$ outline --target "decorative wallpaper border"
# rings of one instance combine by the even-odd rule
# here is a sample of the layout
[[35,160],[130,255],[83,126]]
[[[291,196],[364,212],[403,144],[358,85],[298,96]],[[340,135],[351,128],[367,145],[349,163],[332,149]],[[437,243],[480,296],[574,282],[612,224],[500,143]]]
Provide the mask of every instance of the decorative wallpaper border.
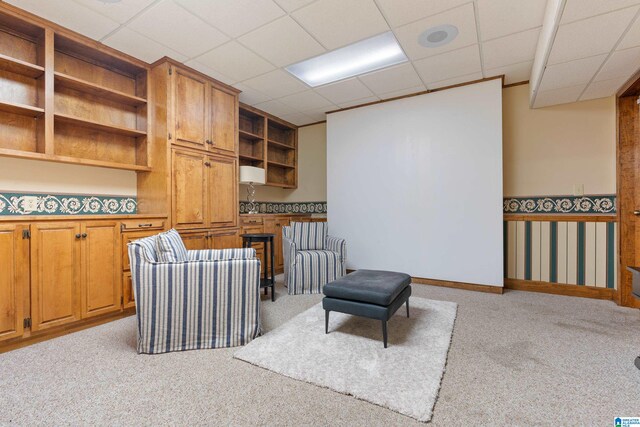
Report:
[[503,209],[504,213],[526,214],[616,214],[616,195],[587,195],[585,196],[551,196],[517,197],[505,198],[503,202]]
[[12,193],[0,192],[0,216],[35,215],[98,215],[121,214],[137,214],[137,199],[133,197],[89,195],[71,195],[36,193]]
[[[257,208],[260,214],[281,214],[285,213],[300,214],[327,214],[327,205],[326,201],[324,202],[256,202]],[[249,203],[245,201],[240,201],[240,213],[243,214],[249,212],[250,208],[248,207]]]

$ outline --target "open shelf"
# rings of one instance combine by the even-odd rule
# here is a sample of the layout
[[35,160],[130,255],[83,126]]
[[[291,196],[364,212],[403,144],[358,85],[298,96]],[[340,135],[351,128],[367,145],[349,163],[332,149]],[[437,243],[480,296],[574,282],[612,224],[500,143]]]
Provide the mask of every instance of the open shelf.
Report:
[[146,166],[127,164],[89,159],[79,159],[75,157],[52,155],[47,155],[43,153],[25,151],[0,148],[0,156],[25,159],[47,161],[62,163],[77,164],[92,166],[105,167],[115,169],[138,171],[151,171],[150,167]]
[[98,96],[109,100],[133,106],[138,106],[146,104],[147,100],[143,98],[115,90],[81,79],[59,72],[54,72],[55,83],[61,86]]
[[263,158],[255,156],[240,154],[239,157],[240,159],[244,159],[254,161],[263,162],[264,160]]
[[251,140],[263,140],[264,138],[263,136],[251,133],[246,131],[240,130],[239,129],[239,133],[242,138],[245,138]]
[[295,150],[295,147],[291,146],[291,145],[280,142],[273,140],[268,140],[268,143],[270,147],[278,148],[282,149],[291,150]]
[[42,108],[16,103],[4,101],[0,101],[0,110],[8,113],[17,114],[30,117],[38,117],[44,114],[44,109]]
[[54,116],[56,121],[73,125],[87,128],[104,132],[112,133],[125,136],[135,137],[146,136],[147,132],[134,129],[118,126],[101,123],[94,121],[75,117],[63,114],[56,113]]
[[279,167],[280,168],[295,169],[295,166],[270,160],[267,162],[269,166]]
[[2,70],[22,75],[33,78],[37,78],[44,74],[44,68],[38,65],[33,64],[14,58],[8,56],[0,53],[0,70]]

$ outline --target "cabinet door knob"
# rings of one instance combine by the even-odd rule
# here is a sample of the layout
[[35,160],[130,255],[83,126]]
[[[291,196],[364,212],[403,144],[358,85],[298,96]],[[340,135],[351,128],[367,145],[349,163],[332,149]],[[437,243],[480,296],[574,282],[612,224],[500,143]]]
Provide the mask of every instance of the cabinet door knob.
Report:
[[76,239],[80,239],[81,238],[81,234],[76,234],[75,237]]
[[87,237],[87,233],[83,233],[82,236],[83,239]]
[[639,216],[640,216],[640,210],[634,210],[633,213],[634,215]]
[[210,140],[206,140],[206,143],[209,145],[213,145],[213,142]]
[[203,164],[207,167],[210,167],[211,165],[211,163],[210,162],[206,162]]

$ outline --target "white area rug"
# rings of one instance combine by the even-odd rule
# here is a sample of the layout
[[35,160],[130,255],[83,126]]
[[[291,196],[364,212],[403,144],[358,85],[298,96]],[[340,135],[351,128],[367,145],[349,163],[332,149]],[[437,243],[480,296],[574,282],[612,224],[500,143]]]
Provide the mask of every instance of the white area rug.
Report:
[[388,349],[383,348],[381,325],[380,321],[331,312],[328,335],[324,334],[324,311],[319,304],[302,313],[280,327],[253,341],[235,353],[234,357],[286,376],[331,389],[381,406],[425,422],[431,419],[445,367],[457,310],[456,303],[412,297],[410,301],[410,318],[406,318],[405,306],[401,307],[388,323]]

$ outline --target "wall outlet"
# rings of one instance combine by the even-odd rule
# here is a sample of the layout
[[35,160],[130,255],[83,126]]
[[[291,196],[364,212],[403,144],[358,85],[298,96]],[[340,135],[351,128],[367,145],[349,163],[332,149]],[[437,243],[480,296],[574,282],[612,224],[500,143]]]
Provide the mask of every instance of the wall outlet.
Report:
[[26,212],[32,212],[37,210],[38,198],[37,196],[23,196],[22,203],[22,209]]
[[584,194],[584,184],[574,184],[573,189],[574,196],[583,196]]

